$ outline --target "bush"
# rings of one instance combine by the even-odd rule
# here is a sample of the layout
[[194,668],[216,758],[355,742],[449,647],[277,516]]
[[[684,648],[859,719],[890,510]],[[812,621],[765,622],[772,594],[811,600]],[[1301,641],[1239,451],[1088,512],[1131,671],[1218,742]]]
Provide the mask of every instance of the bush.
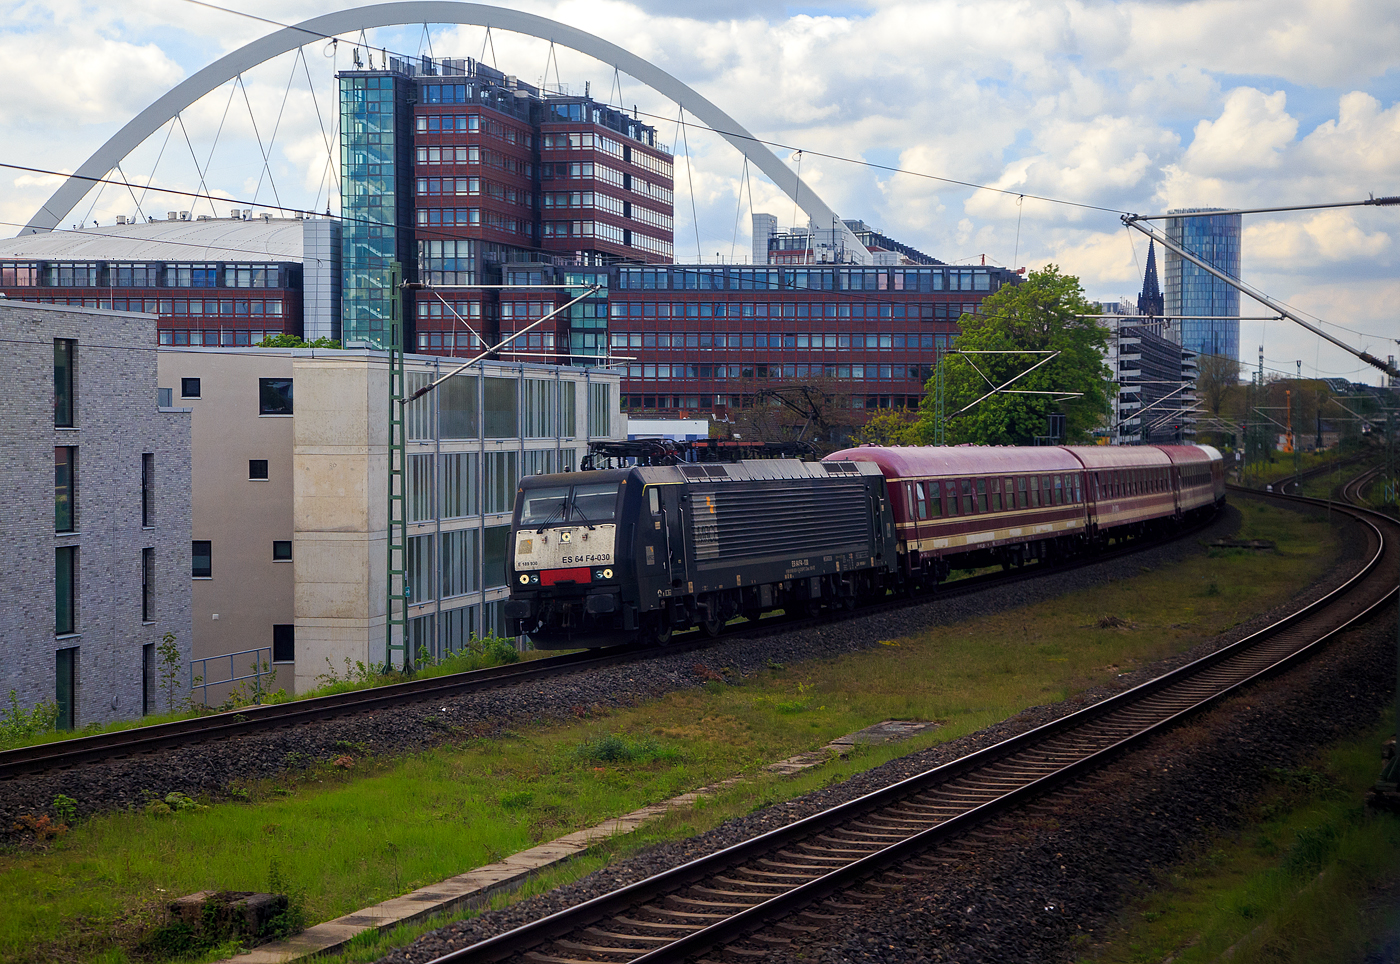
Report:
[[597,739],[586,741],[578,746],[574,752],[576,758],[583,762],[634,763],[652,760],[676,760],[680,755],[672,749],[663,747],[653,738],[631,739],[627,737],[613,734],[608,734]]
[[16,690],[12,689],[9,694],[9,707],[0,714],[0,749],[18,746],[28,739],[55,731],[59,710],[57,703],[52,700],[41,700],[30,710],[21,709]]

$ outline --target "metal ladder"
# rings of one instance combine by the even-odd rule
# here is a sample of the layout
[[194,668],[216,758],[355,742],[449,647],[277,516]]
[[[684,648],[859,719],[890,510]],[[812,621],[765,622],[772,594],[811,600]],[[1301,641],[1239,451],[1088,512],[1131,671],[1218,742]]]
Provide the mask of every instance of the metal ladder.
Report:
[[401,314],[401,264],[395,260],[390,267],[390,313],[389,368],[388,508],[386,603],[386,645],[384,667],[386,672],[396,668],[412,670],[413,659],[408,636],[408,609],[411,590],[407,577],[406,474],[405,413],[406,383],[404,352],[404,329]]

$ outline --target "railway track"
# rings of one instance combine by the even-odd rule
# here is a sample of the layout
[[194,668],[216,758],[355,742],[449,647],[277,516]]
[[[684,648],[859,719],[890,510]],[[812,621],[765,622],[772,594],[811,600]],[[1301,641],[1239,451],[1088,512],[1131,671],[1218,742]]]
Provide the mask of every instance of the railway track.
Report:
[[[351,692],[284,703],[248,706],[234,711],[4,751],[0,751],[0,780],[138,755],[386,709],[408,703],[425,702],[607,667],[637,660],[700,650],[732,639],[795,631],[824,621],[812,618],[768,618],[730,628],[718,640],[706,638],[697,630],[677,636],[664,648],[631,647],[577,652],[447,676],[419,679]],[[944,585],[936,593],[909,598],[894,597],[845,613],[831,614],[826,622],[862,618],[899,608],[962,596],[1112,560],[1159,544],[1158,540],[1135,540],[1097,555],[1074,558],[1052,566],[1039,563],[1001,573],[984,573]],[[1197,530],[1195,526],[1178,534],[1182,538]]]
[[[1393,597],[1400,566],[1400,525],[1368,510],[1333,507],[1360,520],[1368,537],[1367,562],[1360,572],[1328,595],[1253,635],[1200,660],[1058,721],[850,802],[437,959],[434,964],[510,961],[537,964],[596,964],[603,961],[653,964],[706,959],[722,948],[725,959],[762,958],[789,942],[783,934],[859,912],[862,907],[833,896],[1015,807],[1095,769],[1164,729],[1225,699],[1240,688],[1288,668]],[[1325,501],[1255,493],[1264,497],[1323,506]]]

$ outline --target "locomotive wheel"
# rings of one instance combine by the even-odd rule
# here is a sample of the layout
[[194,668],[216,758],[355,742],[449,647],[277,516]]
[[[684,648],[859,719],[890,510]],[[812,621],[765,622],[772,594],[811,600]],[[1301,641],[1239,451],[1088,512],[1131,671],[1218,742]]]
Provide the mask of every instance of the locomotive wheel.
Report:
[[718,611],[718,607],[713,604],[706,608],[706,614],[699,620],[699,627],[703,635],[708,638],[718,637],[722,633],[724,626],[724,621]]
[[672,635],[672,625],[666,612],[650,614],[647,625],[642,634],[643,640],[650,645],[665,646],[670,642]]

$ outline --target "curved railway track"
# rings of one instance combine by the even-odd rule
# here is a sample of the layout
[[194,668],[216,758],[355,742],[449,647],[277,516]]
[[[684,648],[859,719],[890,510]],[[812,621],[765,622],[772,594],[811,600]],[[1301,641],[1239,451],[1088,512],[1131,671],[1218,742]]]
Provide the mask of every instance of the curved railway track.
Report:
[[[766,618],[756,623],[738,625],[716,640],[703,637],[698,630],[678,636],[664,648],[631,647],[577,652],[441,677],[426,678],[350,692],[283,703],[251,706],[201,717],[42,744],[0,752],[0,780],[142,754],[380,710],[407,703],[424,702],[606,667],[659,655],[702,650],[717,643],[744,637],[797,630],[820,621],[815,619]],[[1134,540],[1097,555],[1074,558],[1055,565],[1037,564],[1000,573],[988,573],[959,580],[932,593],[910,598],[894,598],[862,606],[853,612],[830,614],[829,620],[859,619],[890,610],[973,593],[1076,568],[1106,562],[1158,544],[1157,540]],[[1190,535],[1198,526],[1183,530],[1178,536]]]
[[[596,964],[603,961],[653,964],[699,959],[722,946],[726,959],[760,958],[788,941],[776,930],[802,931],[804,914],[809,924],[858,912],[862,906],[829,898],[1001,813],[1091,771],[1171,725],[1222,701],[1240,688],[1288,668],[1393,597],[1400,565],[1400,525],[1365,509],[1340,508],[1361,521],[1368,537],[1367,561],[1361,571],[1337,589],[1261,631],[1196,662],[1040,728],[850,802],[437,959],[434,964],[515,961],[537,964]],[[1274,495],[1265,497],[1322,505],[1324,501]]]

